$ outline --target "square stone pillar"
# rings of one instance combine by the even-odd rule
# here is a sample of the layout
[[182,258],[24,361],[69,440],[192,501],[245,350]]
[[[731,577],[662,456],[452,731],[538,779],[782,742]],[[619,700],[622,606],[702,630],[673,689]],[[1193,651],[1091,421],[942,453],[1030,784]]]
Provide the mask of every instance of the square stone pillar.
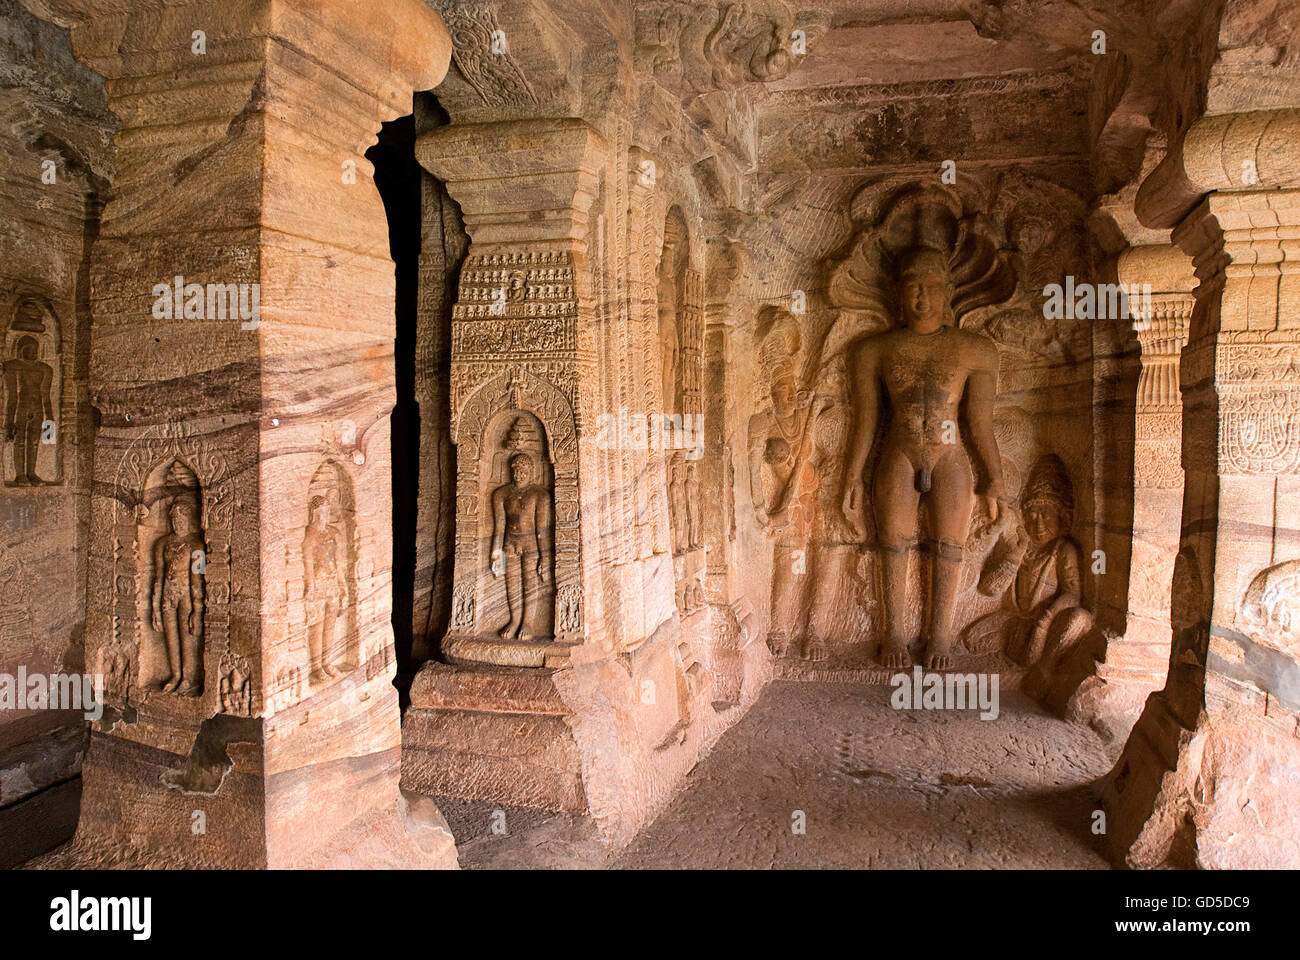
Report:
[[192,866],[455,865],[451,839],[432,804],[399,796],[400,732],[391,623],[391,481],[388,416],[394,401],[394,280],[384,211],[364,155],[384,122],[411,110],[411,92],[432,87],[445,75],[451,45],[439,18],[418,0],[359,6],[347,0],[196,0],[192,2],[27,0],[34,11],[69,26],[77,58],[107,78],[111,108],[119,119],[115,183],[92,259],[92,397],[103,418],[95,442],[86,645],[88,668],[105,673],[109,708],[92,732],[76,848],[99,861]]
[[[590,495],[599,488],[595,463],[582,461],[583,438],[597,401],[596,350],[592,337],[594,296],[588,251],[589,220],[607,150],[600,135],[581,120],[564,119],[442,126],[417,137],[417,157],[460,205],[472,246],[462,268],[452,323],[450,408],[456,456],[455,547],[451,621],[440,651],[455,666],[427,663],[415,680],[405,725],[404,784],[419,792],[483,798],[577,812],[586,810],[579,752],[551,671],[569,664],[571,652],[589,639],[593,623],[601,624],[598,518],[603,506]],[[520,461],[530,473],[523,497],[503,500]],[[517,634],[500,634],[518,616]],[[505,529],[518,523],[523,533],[517,538]]]
[[1189,256],[1170,244],[1150,244],[1129,248],[1118,260],[1118,279],[1125,288],[1144,292],[1129,300],[1135,313],[1134,330],[1139,344],[1141,369],[1136,387],[1133,464],[1132,550],[1130,554],[1125,631],[1122,636],[1108,636],[1104,654],[1070,697],[1066,715],[1105,731],[1108,738],[1125,739],[1140,715],[1148,695],[1162,686],[1166,677],[1171,643],[1169,587],[1180,542],[1180,522],[1183,495],[1182,444],[1182,398],[1179,380],[1180,354],[1187,340],[1195,281]]
[[[441,649],[453,660],[533,667],[564,665],[571,647],[584,641],[591,585],[600,575],[592,548],[584,566],[583,548],[603,505],[593,502],[581,510],[579,432],[592,426],[580,417],[579,395],[596,404],[595,351],[591,336],[593,298],[587,260],[587,215],[596,195],[606,147],[599,135],[581,120],[563,119],[442,127],[419,137],[416,154],[461,206],[472,245],[461,272],[458,300],[453,310],[451,377],[452,433],[457,452],[457,499],[452,623]],[[497,636],[512,618],[504,558],[494,571],[493,545],[504,543],[493,495],[508,483],[514,458],[526,458],[545,504],[531,521],[538,526],[539,563],[547,569],[525,571],[522,627],[517,638]],[[584,532],[580,514],[591,519]]]
[[[403,785],[417,792],[588,813],[606,836],[631,831],[694,762],[712,709],[704,669],[690,653],[673,606],[674,560],[666,537],[668,514],[662,452],[640,449],[609,426],[621,413],[646,415],[661,410],[660,371],[650,352],[655,276],[665,219],[640,156],[628,146],[625,121],[605,116],[601,132],[577,117],[452,125],[418,136],[416,156],[460,205],[471,241],[452,317],[451,424],[457,464],[455,570],[450,627],[441,644],[442,663],[426,663],[413,682],[403,730]],[[687,360],[696,372],[681,381],[686,404],[700,404],[702,352],[696,347]],[[684,280],[684,301],[698,304],[701,283],[697,272]],[[702,315],[693,310],[683,327],[702,342]],[[517,463],[529,473],[526,481],[511,479]],[[522,612],[519,634],[507,629]]]
[[1113,849],[1132,866],[1195,865],[1206,867],[1300,867],[1300,616],[1300,274],[1300,151],[1300,110],[1204,117],[1149,179],[1138,196],[1138,215],[1150,226],[1175,226],[1174,241],[1193,258],[1198,285],[1188,344],[1182,355],[1184,497],[1180,548],[1173,569],[1171,598],[1172,648],[1166,686],[1149,699],[1104,792]]

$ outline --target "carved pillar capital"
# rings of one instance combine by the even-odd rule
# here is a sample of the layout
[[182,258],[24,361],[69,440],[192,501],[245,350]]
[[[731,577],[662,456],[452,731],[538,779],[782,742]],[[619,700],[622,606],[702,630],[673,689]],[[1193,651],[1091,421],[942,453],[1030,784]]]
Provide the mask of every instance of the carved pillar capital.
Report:
[[609,151],[601,135],[577,117],[444,126],[423,134],[417,140],[416,157],[425,168],[444,181],[451,196],[461,205],[466,227],[476,252],[488,253],[495,247],[561,248],[581,256],[586,250],[588,215],[599,188],[599,175]]
[[1171,228],[1177,226],[1207,193],[1255,189],[1300,187],[1300,109],[1281,109],[1209,116],[1198,120],[1145,180],[1136,196],[1135,209],[1140,222],[1151,228]]

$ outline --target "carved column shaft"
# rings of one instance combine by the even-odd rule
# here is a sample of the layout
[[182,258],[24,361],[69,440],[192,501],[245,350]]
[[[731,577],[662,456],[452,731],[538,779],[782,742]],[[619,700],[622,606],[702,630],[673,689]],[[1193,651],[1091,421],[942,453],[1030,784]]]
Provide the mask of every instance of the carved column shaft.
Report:
[[[444,651],[457,658],[521,666],[560,665],[600,618],[600,537],[594,521],[604,508],[596,479],[601,473],[593,434],[587,442],[595,412],[605,406],[595,360],[594,285],[589,254],[590,216],[607,150],[601,136],[580,120],[564,119],[446,126],[419,136],[416,156],[460,204],[471,243],[453,312],[451,394],[453,440],[458,448],[454,617]],[[498,454],[497,420],[516,412],[537,418],[544,433],[554,501],[554,583],[544,591],[553,601],[554,643],[497,643],[495,635],[508,617],[500,579],[490,571],[489,547],[494,524],[489,487],[502,478],[486,479]]]
[[[399,719],[392,675],[389,413],[393,402],[393,283],[384,212],[362,156],[384,122],[410,109],[410,92],[436,83],[446,71],[450,45],[436,15],[410,0],[362,16],[342,1],[254,0],[176,4],[55,0],[38,7],[72,28],[74,52],[109,81],[110,107],[118,117],[116,180],[92,266],[92,392],[102,415],[92,494],[87,659],[91,665],[130,661],[86,759],[79,839],[195,865],[276,866],[329,861],[348,831],[366,830],[371,840],[404,843],[398,812]],[[159,561],[159,545],[180,534],[172,507],[179,500],[200,508],[188,575],[176,557]],[[178,693],[159,685],[169,672],[161,642],[178,629],[200,641]],[[310,682],[309,630],[326,637],[340,677]],[[190,627],[156,626],[160,594],[165,622],[174,607]],[[309,542],[317,544],[316,578],[309,571]],[[308,531],[313,509],[325,525]]]
[[1172,247],[1149,247],[1132,250],[1121,260],[1120,277],[1123,284],[1145,284],[1151,288],[1149,315],[1139,314],[1134,325],[1141,352],[1135,418],[1133,534],[1124,657],[1109,649],[1107,659],[1115,668],[1149,677],[1152,690],[1164,679],[1169,649],[1169,586],[1178,547],[1183,478],[1180,455],[1182,432],[1182,401],[1178,372],[1181,351],[1186,342],[1193,300],[1190,259]]
[[[1181,543],[1172,585],[1172,649],[1166,689],[1150,699],[1105,794],[1115,852],[1139,867],[1177,860],[1180,850],[1193,850],[1199,866],[1297,865],[1296,788],[1283,777],[1297,762],[1296,726],[1300,713],[1300,646],[1289,613],[1300,600],[1295,573],[1300,560],[1300,415],[1300,197],[1300,157],[1281,132],[1300,130],[1300,111],[1277,111],[1272,114],[1220,115],[1197,122],[1179,153],[1158,168],[1139,194],[1138,214],[1151,226],[1173,226],[1175,242],[1192,257],[1199,285],[1182,363],[1184,492]],[[1185,196],[1196,189],[1206,196],[1190,209]]]

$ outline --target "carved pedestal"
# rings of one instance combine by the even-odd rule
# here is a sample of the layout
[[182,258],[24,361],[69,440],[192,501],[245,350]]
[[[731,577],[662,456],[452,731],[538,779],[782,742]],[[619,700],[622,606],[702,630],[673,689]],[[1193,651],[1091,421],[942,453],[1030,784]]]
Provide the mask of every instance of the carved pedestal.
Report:
[[581,774],[581,756],[566,718],[571,712],[555,687],[553,670],[517,670],[484,664],[455,667],[431,662],[421,670],[411,688],[411,703],[403,719],[402,786],[417,793],[472,799],[489,798],[499,803],[578,813],[586,812],[586,799]]

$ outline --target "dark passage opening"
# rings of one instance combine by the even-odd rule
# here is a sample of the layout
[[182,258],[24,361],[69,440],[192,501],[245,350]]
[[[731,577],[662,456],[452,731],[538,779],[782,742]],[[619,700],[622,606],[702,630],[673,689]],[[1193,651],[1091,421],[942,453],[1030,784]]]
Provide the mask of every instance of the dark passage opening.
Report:
[[391,253],[395,266],[395,361],[396,401],[391,419],[393,487],[393,618],[398,685],[404,707],[411,679],[421,663],[433,656],[450,617],[452,560],[454,547],[454,453],[450,439],[450,367],[451,311],[468,242],[457,208],[442,183],[422,169],[414,155],[417,134],[449,122],[433,94],[415,94],[412,114],[383,125],[377,143],[365,155],[375,168],[374,179],[386,209]]

